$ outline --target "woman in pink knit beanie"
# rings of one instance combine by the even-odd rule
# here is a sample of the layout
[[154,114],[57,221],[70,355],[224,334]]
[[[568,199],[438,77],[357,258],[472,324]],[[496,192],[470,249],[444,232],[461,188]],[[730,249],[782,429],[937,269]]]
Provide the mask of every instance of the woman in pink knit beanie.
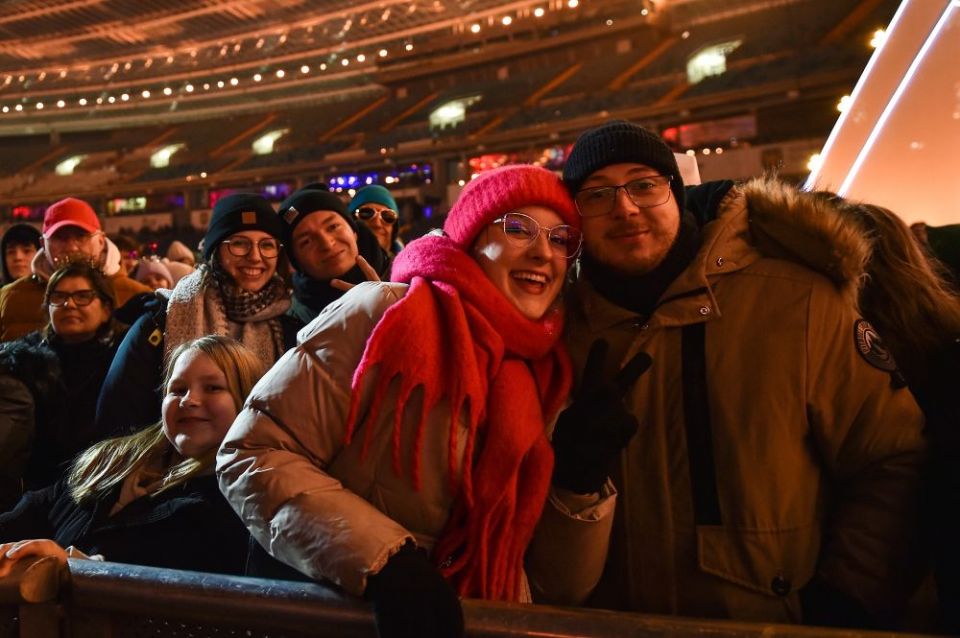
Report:
[[[457,596],[510,601],[531,601],[530,587],[542,574],[524,572],[524,556],[545,506],[570,513],[549,499],[554,456],[546,430],[568,397],[571,381],[571,363],[562,345],[563,311],[557,302],[568,267],[578,255],[581,241],[579,216],[559,177],[543,168],[516,165],[485,172],[468,184],[450,211],[442,232],[412,241],[393,261],[393,282],[360,283],[299,333],[299,343],[263,379],[230,431],[217,461],[221,488],[261,545],[278,559],[311,578],[332,581],[346,591],[373,600],[380,636],[462,636],[462,617]],[[571,569],[570,578],[599,578],[587,570]],[[606,543],[591,541],[601,552]]]

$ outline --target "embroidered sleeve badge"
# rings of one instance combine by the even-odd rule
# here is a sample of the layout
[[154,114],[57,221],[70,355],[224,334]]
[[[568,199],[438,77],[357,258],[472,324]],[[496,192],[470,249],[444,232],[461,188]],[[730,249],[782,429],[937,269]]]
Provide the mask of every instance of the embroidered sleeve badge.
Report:
[[854,329],[855,345],[859,353],[870,365],[881,370],[892,373],[898,372],[897,366],[891,354],[884,345],[880,336],[869,322],[863,319],[855,321]]

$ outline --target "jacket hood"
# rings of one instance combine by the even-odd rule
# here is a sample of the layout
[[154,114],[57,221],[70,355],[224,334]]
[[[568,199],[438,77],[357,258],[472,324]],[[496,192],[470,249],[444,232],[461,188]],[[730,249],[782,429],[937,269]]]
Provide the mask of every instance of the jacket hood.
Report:
[[828,202],[773,178],[766,177],[752,180],[740,187],[747,204],[751,242],[762,255],[797,262],[825,276],[833,282],[839,291],[855,303],[871,252],[871,242],[857,224]]

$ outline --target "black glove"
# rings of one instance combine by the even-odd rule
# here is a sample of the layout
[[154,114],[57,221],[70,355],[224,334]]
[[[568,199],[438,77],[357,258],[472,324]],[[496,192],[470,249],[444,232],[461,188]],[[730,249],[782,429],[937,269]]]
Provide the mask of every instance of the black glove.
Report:
[[464,634],[464,623],[462,609],[458,596],[426,555],[408,542],[390,559],[379,573],[369,576],[365,595],[373,604],[378,633],[381,638],[416,638],[427,636],[442,638],[462,638]]
[[894,628],[893,623],[885,623],[872,615],[856,599],[826,583],[817,576],[799,591],[802,611],[803,624],[807,625],[878,630],[883,629],[890,630]]
[[555,455],[553,485],[582,494],[596,493],[601,489],[610,473],[611,465],[638,430],[637,418],[625,407],[623,399],[633,384],[651,365],[652,359],[647,353],[639,352],[610,380],[603,379],[603,371],[609,344],[601,339],[592,343],[583,372],[579,394],[571,406],[559,416],[552,438]]

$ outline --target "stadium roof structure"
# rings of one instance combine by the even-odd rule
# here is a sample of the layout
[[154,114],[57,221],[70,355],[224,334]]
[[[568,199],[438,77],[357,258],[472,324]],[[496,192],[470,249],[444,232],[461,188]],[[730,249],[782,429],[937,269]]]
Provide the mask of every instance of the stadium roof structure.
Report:
[[[385,164],[460,161],[477,154],[523,152],[565,145],[585,128],[610,117],[628,118],[676,137],[670,141],[678,151],[739,137],[722,123],[742,117],[751,132],[738,138],[755,144],[825,137],[837,117],[836,100],[851,89],[869,57],[869,32],[886,25],[900,0],[569,0],[52,0],[7,2],[0,19],[0,207],[47,201],[64,193],[117,196],[204,184],[244,183],[249,180],[372,168]],[[723,73],[689,79],[689,61],[712,47],[727,51]],[[467,105],[463,122],[436,127],[429,115],[458,99]],[[152,167],[149,156],[172,146],[179,148],[167,167]],[[250,144],[264,134],[276,140],[272,155],[257,155]],[[69,159],[78,167],[72,176],[56,176],[54,168]]]

